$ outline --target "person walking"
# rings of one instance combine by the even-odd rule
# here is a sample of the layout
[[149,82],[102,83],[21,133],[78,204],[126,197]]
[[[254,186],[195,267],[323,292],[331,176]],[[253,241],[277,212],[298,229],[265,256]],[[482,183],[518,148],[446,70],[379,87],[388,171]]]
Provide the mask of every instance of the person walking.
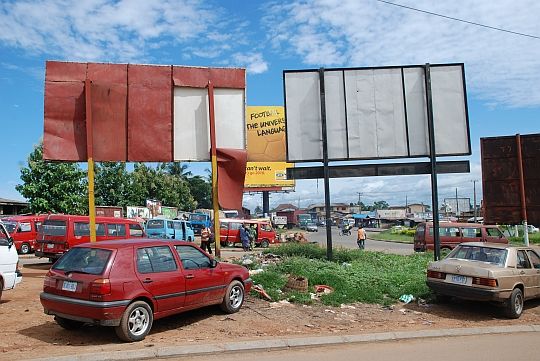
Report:
[[258,225],[254,224],[252,226],[247,229],[249,240],[249,250],[253,250],[254,248],[255,243],[257,239],[257,226]]
[[365,231],[362,224],[360,224],[358,229],[357,238],[357,243],[360,249],[365,249],[366,232]]
[[212,232],[210,228],[206,226],[201,230],[201,248],[206,251],[210,254],[212,254],[212,252],[210,244],[210,240],[212,236]]
[[249,251],[249,236],[245,224],[242,224],[242,225],[239,230],[240,239],[242,243],[243,250],[245,251]]

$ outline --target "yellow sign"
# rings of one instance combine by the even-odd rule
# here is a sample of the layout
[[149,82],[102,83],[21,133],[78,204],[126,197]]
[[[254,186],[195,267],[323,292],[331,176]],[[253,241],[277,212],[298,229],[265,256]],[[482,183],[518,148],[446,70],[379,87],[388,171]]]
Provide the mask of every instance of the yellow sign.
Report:
[[294,180],[287,180],[286,175],[286,169],[294,167],[293,163],[279,162],[248,162],[246,167],[245,188],[270,187],[278,187],[291,188],[295,185]]
[[285,128],[284,106],[248,106],[246,123],[247,131],[247,143],[248,161],[275,162],[282,162],[286,161]]

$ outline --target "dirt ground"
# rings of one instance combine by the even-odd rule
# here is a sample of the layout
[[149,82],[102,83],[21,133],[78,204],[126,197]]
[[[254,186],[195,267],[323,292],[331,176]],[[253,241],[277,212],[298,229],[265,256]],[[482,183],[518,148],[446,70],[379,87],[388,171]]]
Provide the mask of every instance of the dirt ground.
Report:
[[289,338],[311,335],[357,334],[390,331],[528,324],[540,324],[540,300],[526,303],[524,315],[518,320],[505,319],[497,307],[480,303],[460,302],[420,305],[415,302],[407,305],[399,304],[389,307],[365,304],[354,304],[335,308],[319,305],[308,306],[287,304],[274,304],[252,297],[248,297],[241,311],[232,315],[223,314],[217,307],[210,307],[155,321],[151,333],[142,342],[129,344],[119,342],[112,328],[88,326],[76,331],[67,331],[57,326],[52,317],[44,314],[39,300],[43,279],[49,264],[35,264],[22,266],[23,281],[15,290],[4,292],[0,307],[1,332],[0,347],[0,360],[13,360],[97,352],[102,352],[186,344],[211,343],[256,339]]

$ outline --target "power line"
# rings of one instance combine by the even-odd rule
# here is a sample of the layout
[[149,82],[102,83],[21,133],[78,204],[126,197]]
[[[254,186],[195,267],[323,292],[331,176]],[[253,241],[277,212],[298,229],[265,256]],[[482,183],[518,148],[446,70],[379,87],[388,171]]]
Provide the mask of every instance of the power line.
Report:
[[387,4],[419,12],[448,19],[469,24],[486,28],[503,32],[510,33],[516,35],[523,36],[540,40],[540,36],[537,36],[519,32],[517,32],[501,28],[491,26],[462,19],[457,18],[432,12],[411,7],[405,5],[399,4],[384,0],[376,0],[376,1]]

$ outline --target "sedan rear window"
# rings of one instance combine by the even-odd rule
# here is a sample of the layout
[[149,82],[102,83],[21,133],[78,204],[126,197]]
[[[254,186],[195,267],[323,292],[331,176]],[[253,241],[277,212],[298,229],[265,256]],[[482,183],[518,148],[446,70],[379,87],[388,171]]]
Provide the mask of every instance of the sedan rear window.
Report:
[[446,258],[448,259],[450,258],[468,260],[475,261],[486,262],[502,266],[505,264],[507,255],[507,250],[503,249],[475,246],[464,245],[460,245],[453,250]]
[[56,270],[61,270],[65,272],[73,272],[97,275],[102,274],[112,252],[111,250],[91,248],[81,248],[77,247],[73,248],[57,261],[52,268]]

